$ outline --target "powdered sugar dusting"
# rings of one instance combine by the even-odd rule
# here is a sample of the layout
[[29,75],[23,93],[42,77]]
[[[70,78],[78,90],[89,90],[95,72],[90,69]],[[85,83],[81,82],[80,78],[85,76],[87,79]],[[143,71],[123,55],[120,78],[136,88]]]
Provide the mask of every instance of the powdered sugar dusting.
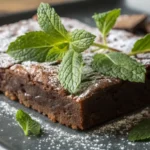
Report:
[[136,36],[131,33],[125,31],[119,30],[111,30],[110,35],[109,33],[108,40],[107,38],[110,47],[113,47],[124,52],[125,53],[129,53],[131,50],[135,42],[140,38],[141,38],[140,36]]
[[[27,19],[29,20],[24,20],[17,22],[19,23],[14,23],[9,25],[5,25],[1,27],[0,28],[0,52],[3,53],[7,50],[9,43],[13,41],[19,36],[24,34],[27,32],[32,31],[36,31],[40,30],[40,28],[36,20],[32,19]],[[108,39],[109,46],[117,48],[127,53],[130,52],[131,49],[134,43],[139,37],[125,31],[117,30],[112,30],[108,36],[107,41]],[[68,31],[72,31],[76,29],[76,28],[80,29],[84,29],[96,35],[96,42],[102,42],[101,34],[100,33],[97,28],[94,28],[87,25],[75,19],[63,18],[62,17],[62,21],[64,25],[67,29]],[[14,64],[15,62],[14,60],[7,55],[6,54],[4,58],[2,58],[3,56],[5,54],[0,54],[1,61],[0,62],[0,68],[4,68]],[[91,56],[86,59],[87,64],[90,59],[91,61],[91,57],[95,54],[90,52],[94,49],[96,49],[94,47],[89,49],[82,54],[86,56],[84,58],[88,56]],[[9,62],[6,60],[9,60],[11,64],[7,64],[6,62]],[[42,65],[48,66],[46,65],[50,66],[46,63],[45,64]],[[6,59],[5,63],[4,64],[4,59]],[[8,56],[8,58],[5,57]]]
[[[5,52],[10,42],[14,41],[17,37],[26,33],[27,32],[32,31],[36,31],[40,30],[40,28],[36,20],[32,19],[27,19],[29,20],[23,20],[17,23],[12,24],[8,25],[3,25],[5,26],[0,27],[0,42],[1,40],[0,47],[0,52]],[[112,30],[109,35],[108,37],[108,41],[110,44],[110,46],[116,47],[116,46],[122,50],[127,50],[129,51],[131,46],[129,47],[124,45],[133,45],[134,41],[136,41],[139,37],[136,36],[128,32],[119,30]],[[72,31],[76,29],[83,29],[88,31],[97,36],[96,38],[96,42],[102,42],[102,39],[101,34],[97,28],[94,28],[87,25],[75,19],[63,18],[62,17],[62,22],[68,31]],[[117,46],[116,44],[117,41]]]
[[4,52],[6,51],[8,46],[10,43],[10,42],[14,41],[17,37],[26,33],[27,32],[31,31],[35,31],[40,30],[40,28],[37,22],[38,21],[36,21],[32,19],[27,19],[29,20],[24,20],[17,22],[19,23],[14,23],[9,25],[5,25],[0,27],[0,52]]
[[52,63],[47,63],[45,66],[45,63],[41,63],[41,64],[34,62],[23,62],[25,63],[13,65],[13,66],[9,68],[14,72],[19,75],[23,75],[27,76],[29,75],[32,80],[33,81],[43,83],[45,85],[52,87],[54,87],[54,90],[60,90],[62,88],[59,82],[58,77],[58,66],[52,65],[50,64]]
[[7,54],[3,53],[0,53],[0,68],[7,68],[11,66],[16,63],[18,62],[15,60]]
[[150,63],[150,59],[141,59],[140,62],[144,65],[149,65]]

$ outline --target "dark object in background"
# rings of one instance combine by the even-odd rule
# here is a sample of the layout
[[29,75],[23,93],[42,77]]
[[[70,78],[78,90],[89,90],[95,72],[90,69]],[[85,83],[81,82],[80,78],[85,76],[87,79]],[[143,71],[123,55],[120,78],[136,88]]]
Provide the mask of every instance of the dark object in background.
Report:
[[147,17],[146,15],[142,14],[137,14],[133,15],[122,15],[118,18],[116,23],[114,27],[114,29],[121,29],[126,30],[130,32],[136,32],[138,30],[145,30],[144,27],[145,29],[145,24]]
[[147,33],[150,33],[150,21],[146,23],[145,28]]

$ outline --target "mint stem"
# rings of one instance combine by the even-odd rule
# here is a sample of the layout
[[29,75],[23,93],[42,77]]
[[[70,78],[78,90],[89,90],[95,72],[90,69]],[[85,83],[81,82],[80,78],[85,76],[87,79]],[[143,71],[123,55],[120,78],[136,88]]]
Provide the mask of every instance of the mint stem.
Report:
[[103,44],[106,45],[107,45],[107,43],[106,36],[103,36]]
[[136,52],[137,53],[134,53],[132,52],[127,55],[132,56],[137,54],[141,54]]
[[[99,47],[101,49],[110,50],[111,51],[118,52],[122,52],[122,51],[108,46],[103,44],[95,43],[91,44],[96,47]],[[141,52],[143,51],[131,52],[128,54],[127,55],[131,56],[143,53],[147,53],[150,52],[150,50],[146,50],[148,51]],[[93,52],[97,51],[100,49],[96,49],[94,50],[93,51]]]
[[27,136],[29,135],[29,134],[27,130],[23,133]]
[[144,53],[149,53],[150,51],[150,50],[149,50],[142,52],[143,51],[132,52],[127,55],[131,56]]
[[95,43],[93,43],[93,46],[98,47],[102,49],[105,49],[116,52],[121,52],[121,50],[116,49],[103,44]]

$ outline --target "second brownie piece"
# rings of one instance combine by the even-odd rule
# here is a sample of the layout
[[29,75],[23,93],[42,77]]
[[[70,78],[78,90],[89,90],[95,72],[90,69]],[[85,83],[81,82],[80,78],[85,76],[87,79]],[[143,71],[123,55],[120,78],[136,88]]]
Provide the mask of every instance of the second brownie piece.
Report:
[[118,18],[116,23],[114,27],[114,29],[122,29],[132,32],[134,32],[138,29],[144,29],[145,25],[145,22],[147,18],[147,16],[143,14],[138,14],[140,15],[136,14],[138,15],[122,15]]

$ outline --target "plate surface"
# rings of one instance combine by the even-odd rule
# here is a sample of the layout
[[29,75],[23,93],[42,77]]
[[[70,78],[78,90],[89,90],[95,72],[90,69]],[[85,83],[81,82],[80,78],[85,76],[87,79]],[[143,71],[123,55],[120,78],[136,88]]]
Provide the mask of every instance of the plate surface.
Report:
[[[55,150],[148,150],[150,146],[150,143],[132,143],[128,141],[126,135],[106,134],[104,134],[100,133],[100,127],[87,131],[76,131],[61,125],[60,124],[51,122],[48,118],[34,111],[27,108],[26,108],[18,103],[13,101],[11,101],[4,96],[5,95],[0,95],[0,141],[1,145],[0,150]],[[41,137],[27,137],[25,136],[15,120],[15,116],[16,112],[19,108],[27,112],[35,119],[41,124],[43,133],[42,133]]]
[[[100,133],[100,127],[84,132],[72,130],[57,123],[53,123],[46,117],[36,112],[25,107],[14,101],[11,101],[2,94],[0,94],[0,150],[60,150],[147,150],[150,146],[149,142],[145,143],[139,142],[141,143],[132,143],[128,141],[126,135],[104,134]],[[91,17],[95,12],[101,12],[109,10],[115,8],[121,7],[123,13],[138,13],[127,8],[123,0],[116,0],[112,1],[106,0],[89,0],[89,1],[55,6],[56,10],[61,16],[75,18],[79,19],[81,21],[94,26],[94,23]],[[15,114],[18,109],[21,109],[29,113],[34,118],[41,123],[43,132],[41,137],[25,137],[22,131],[15,120]],[[13,22],[31,17],[37,11],[33,11],[29,12],[25,12],[20,14],[16,14],[3,17],[0,17],[0,24],[10,23]]]

